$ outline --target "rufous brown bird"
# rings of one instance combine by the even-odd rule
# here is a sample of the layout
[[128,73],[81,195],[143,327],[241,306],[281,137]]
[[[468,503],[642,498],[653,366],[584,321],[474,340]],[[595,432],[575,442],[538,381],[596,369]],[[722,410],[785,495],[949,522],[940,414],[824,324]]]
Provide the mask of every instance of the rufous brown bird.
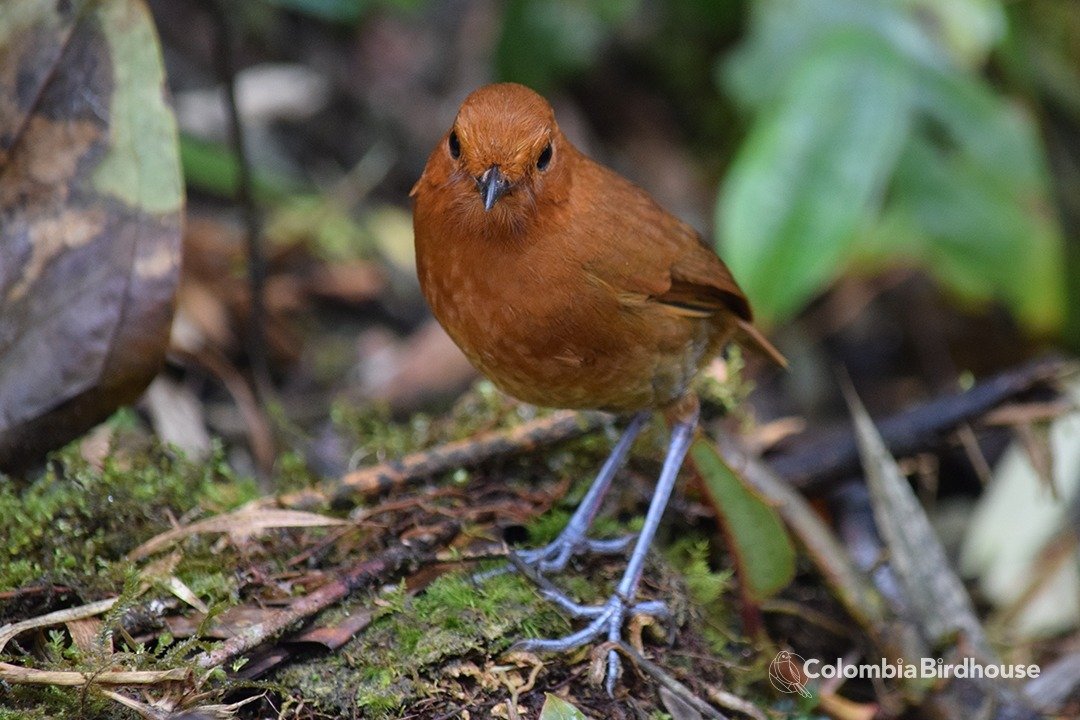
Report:
[[[725,265],[690,226],[668,213],[642,189],[582,154],[562,133],[546,100],[522,84],[503,83],[480,87],[465,99],[450,129],[437,144],[411,193],[419,283],[435,316],[476,367],[505,392],[534,405],[565,408],[591,408],[635,415],[564,531],[547,547],[520,553],[520,558],[542,573],[562,570],[575,551],[621,552],[628,541],[595,541],[585,535],[611,482],[651,411],[663,411],[672,425],[671,438],[657,487],[625,572],[614,594],[601,606],[582,606],[554,592],[548,595],[573,615],[590,620],[584,629],[557,640],[529,640],[517,646],[530,651],[570,650],[602,636],[618,641],[624,619],[634,612],[665,613],[662,602],[634,603],[643,563],[697,424],[698,403],[690,385],[700,370],[730,340],[737,337],[782,363],[784,359],[752,324],[750,305]],[[607,690],[611,691],[621,669],[614,650],[608,656]]]

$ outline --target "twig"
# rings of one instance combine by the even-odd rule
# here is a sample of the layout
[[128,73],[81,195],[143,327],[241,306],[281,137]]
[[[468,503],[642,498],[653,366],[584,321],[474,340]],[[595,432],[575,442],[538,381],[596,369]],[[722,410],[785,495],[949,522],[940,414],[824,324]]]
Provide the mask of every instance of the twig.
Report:
[[595,412],[560,411],[506,430],[492,431],[408,455],[402,458],[348,473],[330,491],[308,490],[279,497],[275,502],[284,507],[315,507],[326,504],[329,497],[335,506],[349,506],[359,499],[371,497],[408,486],[436,474],[463,467],[470,467],[495,458],[532,451],[539,447],[554,444],[578,437],[602,427],[607,415]]
[[434,561],[434,556],[430,548],[447,543],[457,532],[457,526],[447,522],[436,535],[416,548],[401,544],[393,546],[378,556],[358,563],[342,573],[338,579],[301,598],[263,622],[257,624],[230,638],[218,647],[199,656],[196,661],[199,666],[205,668],[217,667],[234,659],[339,601],[357,590],[385,582],[408,564]]
[[710,685],[705,685],[706,694],[712,702],[724,708],[747,716],[756,720],[767,720],[766,714],[759,708],[748,701],[731,693]]
[[[879,431],[892,455],[897,457],[910,455],[939,443],[958,426],[974,420],[1019,395],[1041,388],[1051,388],[1068,373],[1075,371],[1075,364],[1056,358],[1042,358],[990,378],[959,394],[938,398],[888,418],[878,424]],[[850,429],[830,433],[787,454],[773,458],[770,462],[774,472],[805,492],[816,494],[840,480],[862,473],[854,431]]]
[[255,392],[244,377],[219,350],[207,347],[196,352],[192,352],[176,349],[171,354],[189,366],[193,365],[201,368],[219,381],[232,399],[240,413],[248,440],[249,450],[260,472],[269,473],[276,457],[275,443],[271,423]]
[[[70,671],[50,671],[14,665],[0,662],[0,681],[22,684],[37,684],[67,686],[85,686],[89,684],[124,685],[143,685],[190,680],[190,672],[184,668],[161,671],[105,671],[94,673]],[[28,630],[56,625],[97,616],[106,612],[114,606],[119,598],[110,598],[81,606],[57,611],[16,623],[0,626],[0,653],[11,639]]]
[[706,717],[716,720],[728,720],[728,718],[706,702],[698,697],[687,687],[665,671],[658,665],[647,659],[629,644],[624,641],[613,643],[619,650],[632,660],[637,667],[649,675],[679,699]]
[[93,617],[105,612],[112,608],[119,598],[109,598],[77,607],[60,610],[16,623],[0,626],[0,654],[9,641],[23,632],[40,627],[45,627]]
[[253,199],[251,170],[245,143],[245,130],[239,114],[236,91],[236,69],[233,56],[235,42],[230,21],[222,0],[212,0],[210,4],[218,29],[216,56],[218,70],[226,92],[226,105],[230,127],[230,138],[237,164],[236,198],[242,209],[246,227],[251,305],[248,332],[249,350],[256,390],[260,392],[269,387],[269,371],[264,330],[266,262],[261,243],[261,222]]
[[0,663],[0,681],[18,684],[32,684],[77,687],[83,687],[91,684],[124,686],[137,685],[156,685],[167,682],[185,682],[191,679],[191,672],[186,667],[160,671],[107,671],[86,673],[74,671],[49,671],[12,665],[7,663]]

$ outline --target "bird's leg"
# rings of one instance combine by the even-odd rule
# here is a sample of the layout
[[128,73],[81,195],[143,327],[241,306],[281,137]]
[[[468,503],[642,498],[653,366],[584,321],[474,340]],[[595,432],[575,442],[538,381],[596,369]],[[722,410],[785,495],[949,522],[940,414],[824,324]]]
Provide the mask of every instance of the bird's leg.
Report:
[[[696,424],[696,406],[688,418],[680,419],[673,427],[665,461],[644,522],[626,569],[614,593],[604,604],[596,606],[583,606],[545,591],[548,596],[575,617],[591,618],[591,622],[583,629],[559,639],[532,639],[519,642],[514,648],[528,651],[568,651],[595,640],[606,634],[606,640],[619,641],[623,623],[628,614],[668,615],[669,611],[661,601],[633,603],[641,577],[646,557],[675,484],[677,475],[691,442]],[[616,651],[610,650],[607,659],[608,670],[605,684],[609,694],[613,693],[615,683],[621,671],[621,664]]]
[[[640,433],[649,417],[649,412],[640,412],[634,416],[606,460],[567,524],[555,539],[543,547],[517,552],[517,559],[529,566],[539,573],[556,573],[562,571],[576,552],[583,551],[600,554],[611,554],[623,552],[632,539],[633,535],[612,539],[589,539],[586,535],[617,472],[623,464],[635,439]],[[480,582],[512,570],[510,564],[475,574],[473,579]],[[564,607],[572,602],[567,596],[550,589],[544,592],[553,600]]]
[[649,413],[641,412],[634,416],[607,459],[566,526],[552,542],[543,547],[518,552],[520,559],[541,573],[558,572],[562,571],[575,553],[582,550],[593,553],[606,554],[622,552],[628,545],[633,536],[607,540],[589,539],[586,534],[596,515],[616,473],[623,464],[634,441],[644,426]]

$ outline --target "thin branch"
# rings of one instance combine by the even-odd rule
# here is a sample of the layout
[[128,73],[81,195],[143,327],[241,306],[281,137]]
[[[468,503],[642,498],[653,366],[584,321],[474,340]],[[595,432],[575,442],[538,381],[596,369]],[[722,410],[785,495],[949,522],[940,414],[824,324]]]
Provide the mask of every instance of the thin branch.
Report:
[[[1038,359],[978,383],[965,392],[938,398],[885,419],[876,424],[891,454],[896,457],[908,456],[939,444],[959,426],[976,420],[993,409],[1021,395],[1040,389],[1052,390],[1068,374],[1076,371],[1076,364],[1054,357]],[[848,428],[821,436],[791,452],[769,459],[774,472],[805,492],[817,494],[837,482],[862,473],[856,439],[852,430]]]
[[213,668],[229,662],[313,616],[357,590],[371,587],[388,581],[407,565],[434,561],[434,556],[430,548],[445,544],[457,533],[457,526],[447,522],[432,538],[415,546],[400,544],[393,546],[374,558],[364,560],[343,571],[338,579],[297,600],[265,621],[247,628],[215,648],[200,655],[196,661],[201,668]]
[[236,85],[237,70],[234,60],[236,41],[224,0],[207,0],[217,28],[216,57],[217,70],[226,92],[226,106],[230,128],[230,139],[237,166],[236,199],[242,210],[246,231],[251,307],[247,330],[247,346],[256,393],[262,400],[271,387],[265,328],[265,302],[266,260],[262,245],[261,220],[255,204],[251,169],[245,142],[246,133],[238,108]]
[[506,430],[491,431],[458,441],[451,442],[398,459],[348,473],[330,491],[308,490],[279,497],[276,502],[283,507],[318,507],[330,502],[336,506],[349,506],[362,499],[380,495],[412,485],[437,474],[464,467],[472,467],[495,458],[524,453],[581,436],[600,428],[608,418],[604,413],[592,412],[560,411]]
[[718,711],[711,705],[695,695],[690,689],[669,674],[661,667],[646,658],[627,642],[623,641],[614,644],[617,649],[631,659],[636,666],[651,677],[680,700],[707,718],[715,720],[728,720],[727,716]]

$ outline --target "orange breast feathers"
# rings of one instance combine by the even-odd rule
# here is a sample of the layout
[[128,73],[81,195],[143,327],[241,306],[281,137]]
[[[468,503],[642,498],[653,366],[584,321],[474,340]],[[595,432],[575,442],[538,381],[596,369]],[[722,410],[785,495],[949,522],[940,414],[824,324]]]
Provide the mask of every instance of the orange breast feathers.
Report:
[[783,358],[753,325],[749,303],[723,263],[691,228],[661,208],[644,190],[584,156],[563,135],[546,100],[522,85],[501,84],[482,87],[465,99],[452,127],[435,148],[413,190],[415,238],[420,285],[436,317],[477,368],[508,393],[538,405],[623,411],[667,407],[682,398],[699,369],[734,336],[783,364]]

